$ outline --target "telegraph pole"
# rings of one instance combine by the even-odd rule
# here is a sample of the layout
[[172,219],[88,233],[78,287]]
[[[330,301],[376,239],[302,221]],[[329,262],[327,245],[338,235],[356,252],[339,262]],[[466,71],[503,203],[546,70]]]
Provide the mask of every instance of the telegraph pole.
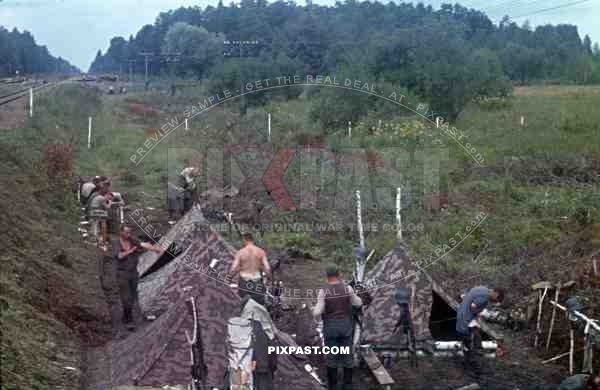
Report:
[[[180,57],[181,53],[176,52],[174,53],[163,53],[158,55],[161,59],[161,61],[168,62],[179,62]],[[147,84],[148,80],[149,58],[156,55],[152,52],[140,52],[139,55],[144,56],[145,60],[145,81]]]
[[[167,70],[170,75],[171,87],[171,94],[174,95],[176,90],[175,83],[175,70],[176,64],[180,62],[182,53],[178,52],[173,52],[171,53],[163,53],[160,55],[161,61],[167,64]],[[168,65],[173,64],[170,66]],[[187,128],[187,121],[186,126]]]
[[155,54],[151,52],[140,52],[139,54],[145,57],[145,82],[147,85],[148,79],[148,75],[149,63],[148,61],[149,57],[153,56]]
[[133,80],[133,68],[136,61],[137,60],[128,60],[129,66],[129,81],[132,82]]
[[240,59],[239,78],[240,76],[240,93],[241,103],[240,107],[241,115],[245,115],[247,110],[244,94],[244,87],[243,70],[241,62],[241,58],[245,57],[249,57],[256,56],[256,51],[252,50],[247,50],[244,52],[243,48],[255,48],[260,46],[260,42],[257,40],[227,40],[223,42],[224,46],[224,57],[239,57]]

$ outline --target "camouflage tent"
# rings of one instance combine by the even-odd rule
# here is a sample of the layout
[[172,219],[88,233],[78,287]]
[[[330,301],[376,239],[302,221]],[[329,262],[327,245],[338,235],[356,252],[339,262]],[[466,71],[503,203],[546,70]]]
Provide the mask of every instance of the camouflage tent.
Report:
[[173,257],[178,255],[191,245],[191,244],[197,237],[196,233],[207,226],[204,218],[199,208],[195,206],[168,231],[166,235],[162,236],[158,243],[163,250],[159,254],[149,251],[140,256],[138,267],[138,273],[142,276],[152,269],[165,254]]
[[[429,327],[430,318],[433,300],[433,291],[437,291],[439,287],[426,272],[419,268],[417,263],[411,258],[405,245],[401,242],[395,249],[390,252],[371,270],[365,275],[365,280],[372,288],[373,301],[365,311],[363,321],[364,326],[363,335],[363,342],[380,346],[402,345],[404,339],[399,334],[393,335],[394,329],[400,314],[400,309],[394,299],[394,290],[399,287],[407,288],[411,293],[412,320],[414,325],[415,337],[417,341],[425,341],[431,339],[431,333]],[[444,299],[448,298],[447,294],[443,294]]]
[[[225,281],[225,277],[235,254],[235,250],[213,230],[198,209],[192,209],[186,217],[195,213],[194,223],[179,227],[181,234],[188,237],[190,244],[179,256],[155,272],[141,279],[138,289],[140,306],[144,313],[157,315],[164,311],[174,303],[188,295],[201,296],[205,299],[227,299],[227,304],[238,305],[237,293],[231,290]],[[187,242],[181,241],[179,245],[183,245]]]
[[[174,227],[178,232],[187,236],[190,244],[180,255],[164,267],[142,279],[139,287],[140,305],[145,313],[157,315],[156,320],[144,326],[123,340],[118,340],[94,351],[88,358],[90,369],[90,387],[94,389],[129,384],[156,386],[173,385],[188,385],[191,381],[191,370],[190,347],[185,333],[192,334],[194,327],[194,317],[187,311],[185,303],[188,298],[194,297],[197,316],[197,324],[200,328],[205,360],[207,367],[207,384],[222,387],[227,360],[225,341],[228,319],[240,315],[240,300],[236,292],[223,282],[224,273],[232,262],[234,251],[210,226],[198,209],[193,209],[184,219],[194,222]],[[280,355],[276,375],[277,388],[304,390],[320,389],[321,385],[304,370],[306,359],[299,356]],[[290,337],[277,337],[277,344],[290,345]],[[213,259],[219,260],[215,266]]]

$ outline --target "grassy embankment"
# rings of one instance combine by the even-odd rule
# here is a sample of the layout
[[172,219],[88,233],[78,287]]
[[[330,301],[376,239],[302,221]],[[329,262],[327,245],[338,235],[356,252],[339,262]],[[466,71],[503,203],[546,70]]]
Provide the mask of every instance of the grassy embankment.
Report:
[[[23,131],[6,138],[4,158],[8,178],[23,177],[23,181],[3,186],[5,200],[17,194],[34,194],[18,199],[19,204],[7,201],[10,231],[6,247],[18,249],[3,258],[3,352],[3,371],[9,373],[4,383],[26,384],[17,388],[43,388],[49,384],[66,384],[74,381],[62,367],[72,363],[77,345],[72,328],[66,327],[64,313],[54,314],[52,305],[42,305],[53,293],[50,288],[30,288],[36,284],[22,281],[15,275],[37,276],[41,281],[55,270],[76,290],[71,295],[83,294],[77,285],[96,282],[92,258],[79,257],[72,200],[49,181],[36,161],[43,160],[43,144],[56,142],[73,144],[73,172],[85,175],[102,173],[116,177],[115,187],[149,206],[161,207],[169,164],[179,169],[189,154],[178,148],[207,149],[229,143],[265,143],[265,111],[273,112],[273,142],[275,147],[294,146],[307,140],[321,140],[337,151],[347,147],[401,146],[408,150],[438,154],[441,149],[430,144],[437,131],[414,117],[401,116],[385,122],[382,131],[372,135],[367,128],[379,122],[376,116],[368,117],[354,127],[351,143],[343,136],[344,130],[321,129],[310,117],[310,98],[286,102],[274,102],[268,107],[253,109],[242,119],[231,112],[238,104],[215,108],[192,122],[188,133],[181,128],[153,150],[137,168],[128,160],[154,130],[204,96],[202,89],[189,90],[173,98],[158,93],[99,97],[92,91],[66,85],[38,105],[38,114]],[[577,264],[571,260],[600,247],[600,204],[598,175],[600,171],[600,113],[596,108],[600,99],[596,88],[566,89],[561,94],[533,88],[516,90],[515,97],[505,102],[472,103],[455,125],[485,159],[481,168],[459,146],[442,137],[447,158],[440,163],[440,191],[449,193],[448,211],[425,211],[418,196],[403,213],[406,223],[423,223],[423,232],[407,232],[406,238],[415,254],[427,257],[473,219],[482,210],[490,215],[479,229],[435,266],[436,271],[463,280],[500,281],[515,287],[513,293],[523,291],[532,280],[572,277]],[[314,232],[280,233],[267,231],[261,241],[271,248],[297,247],[323,259],[341,261],[347,268],[357,232],[342,231],[319,234]],[[274,222],[339,221],[354,224],[353,202],[344,209],[329,208],[298,213],[272,211]],[[395,244],[395,232],[367,232],[366,244],[381,256]],[[415,161],[401,168],[416,193],[422,193],[427,174],[422,162]],[[291,163],[284,178],[291,193],[298,193],[312,178],[303,176],[297,161]],[[394,222],[393,212],[366,207],[364,211],[364,223]],[[350,175],[324,189],[324,193],[342,189],[349,193],[364,182]],[[87,116],[94,116],[94,148],[87,150]],[[52,252],[60,248],[67,252],[68,266],[61,265],[65,257]],[[82,300],[94,303],[97,285]],[[26,152],[26,160],[13,152],[19,147]],[[520,117],[525,116],[525,126],[519,126]]]
[[[402,147],[416,155],[420,152],[432,161],[438,156],[442,157],[439,174],[440,192],[449,192],[449,208],[446,212],[427,211],[422,206],[420,196],[430,173],[418,158],[413,158],[401,169],[412,185],[413,197],[404,213],[406,223],[423,224],[425,231],[407,232],[407,238],[416,254],[427,257],[469,223],[478,212],[483,211],[489,215],[481,227],[439,263],[447,272],[478,273],[485,279],[505,278],[538,258],[554,261],[585,254],[598,247],[600,238],[600,205],[598,175],[600,171],[600,112],[595,108],[600,100],[597,88],[518,88],[514,97],[504,102],[472,103],[454,125],[485,160],[481,167],[456,143],[442,136],[442,147],[431,144],[438,131],[418,118],[399,114],[398,118],[384,121],[383,129],[373,135],[367,130],[380,119],[373,114],[354,126],[352,141],[347,140],[344,129],[321,129],[310,117],[311,98],[284,102],[273,102],[270,106],[250,110],[247,116],[241,119],[228,110],[237,108],[237,99],[228,106],[218,106],[190,122],[191,131],[176,130],[144,159],[143,175],[147,194],[163,188],[168,163],[180,168],[187,154],[183,152],[173,158],[174,148],[207,149],[229,143],[266,143],[265,112],[273,112],[273,143],[275,147],[297,146],[307,140],[321,140],[335,150],[353,147],[379,149],[385,147]],[[129,158],[151,133],[143,129],[158,129],[168,118],[178,115],[205,95],[201,87],[186,89],[176,97],[154,94],[105,98],[108,122],[102,130],[106,144],[83,154],[78,162],[84,168],[105,167],[104,172],[110,174],[131,171],[133,166]],[[322,257],[347,262],[353,244],[356,240],[356,232],[343,231],[325,235],[312,232],[266,233],[262,240],[267,245],[285,247],[296,246]],[[354,222],[351,202],[338,210],[329,208],[299,213],[275,212],[274,221],[304,222],[308,220]],[[294,158],[283,179],[293,197],[304,189],[311,178],[302,175],[298,158]],[[382,256],[395,242],[394,232],[367,232],[367,245]],[[342,189],[349,195],[354,188],[365,188],[363,178],[338,173],[338,182],[333,182],[324,192]],[[364,223],[394,223],[393,212],[371,209],[367,203],[364,212]],[[525,126],[520,125],[520,116],[525,117]]]
[[56,142],[65,142],[71,139],[73,126],[79,110],[91,109],[98,106],[93,94],[86,94],[81,91],[62,89],[55,94],[39,100],[34,120],[29,121],[27,128],[15,130],[0,130],[0,181],[0,203],[3,231],[0,237],[4,250],[0,258],[2,263],[1,286],[2,389],[79,389],[81,376],[80,357],[81,342],[96,342],[107,333],[108,318],[97,274],[97,253],[81,242],[77,229],[78,217],[77,206],[69,189],[70,176],[68,150],[62,147],[46,146]]

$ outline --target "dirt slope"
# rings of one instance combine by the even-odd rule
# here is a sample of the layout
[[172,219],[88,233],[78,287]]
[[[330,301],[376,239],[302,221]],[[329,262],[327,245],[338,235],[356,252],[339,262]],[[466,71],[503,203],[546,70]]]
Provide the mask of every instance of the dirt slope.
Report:
[[100,343],[108,330],[108,312],[96,272],[97,255],[90,247],[82,243],[77,235],[77,221],[71,210],[77,210],[71,195],[63,186],[50,184],[34,162],[26,159],[13,147],[3,144],[0,149],[0,243],[4,249],[1,257],[1,304],[2,389],[78,389],[80,380],[80,343]]

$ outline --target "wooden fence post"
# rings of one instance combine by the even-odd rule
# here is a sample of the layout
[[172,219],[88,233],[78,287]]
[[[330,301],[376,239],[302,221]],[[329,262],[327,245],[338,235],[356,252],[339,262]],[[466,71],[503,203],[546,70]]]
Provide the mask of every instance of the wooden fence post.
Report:
[[32,117],[33,117],[33,88],[30,88],[29,93],[30,91],[30,109],[29,116]]
[[271,113],[268,113],[268,142],[271,142]]
[[348,123],[348,137],[350,141],[351,139],[352,133],[352,129],[351,122],[350,120]]
[[356,191],[357,205],[357,221],[359,236],[360,244],[361,248],[364,248],[364,234],[362,222],[362,217],[360,191],[358,190]]
[[88,120],[88,149],[92,148],[91,147],[92,128],[92,117],[89,117]]
[[401,200],[402,191],[401,193],[401,187],[397,187],[396,208],[396,216],[398,227],[397,239],[402,239],[402,232],[401,213],[401,207],[402,209]]

